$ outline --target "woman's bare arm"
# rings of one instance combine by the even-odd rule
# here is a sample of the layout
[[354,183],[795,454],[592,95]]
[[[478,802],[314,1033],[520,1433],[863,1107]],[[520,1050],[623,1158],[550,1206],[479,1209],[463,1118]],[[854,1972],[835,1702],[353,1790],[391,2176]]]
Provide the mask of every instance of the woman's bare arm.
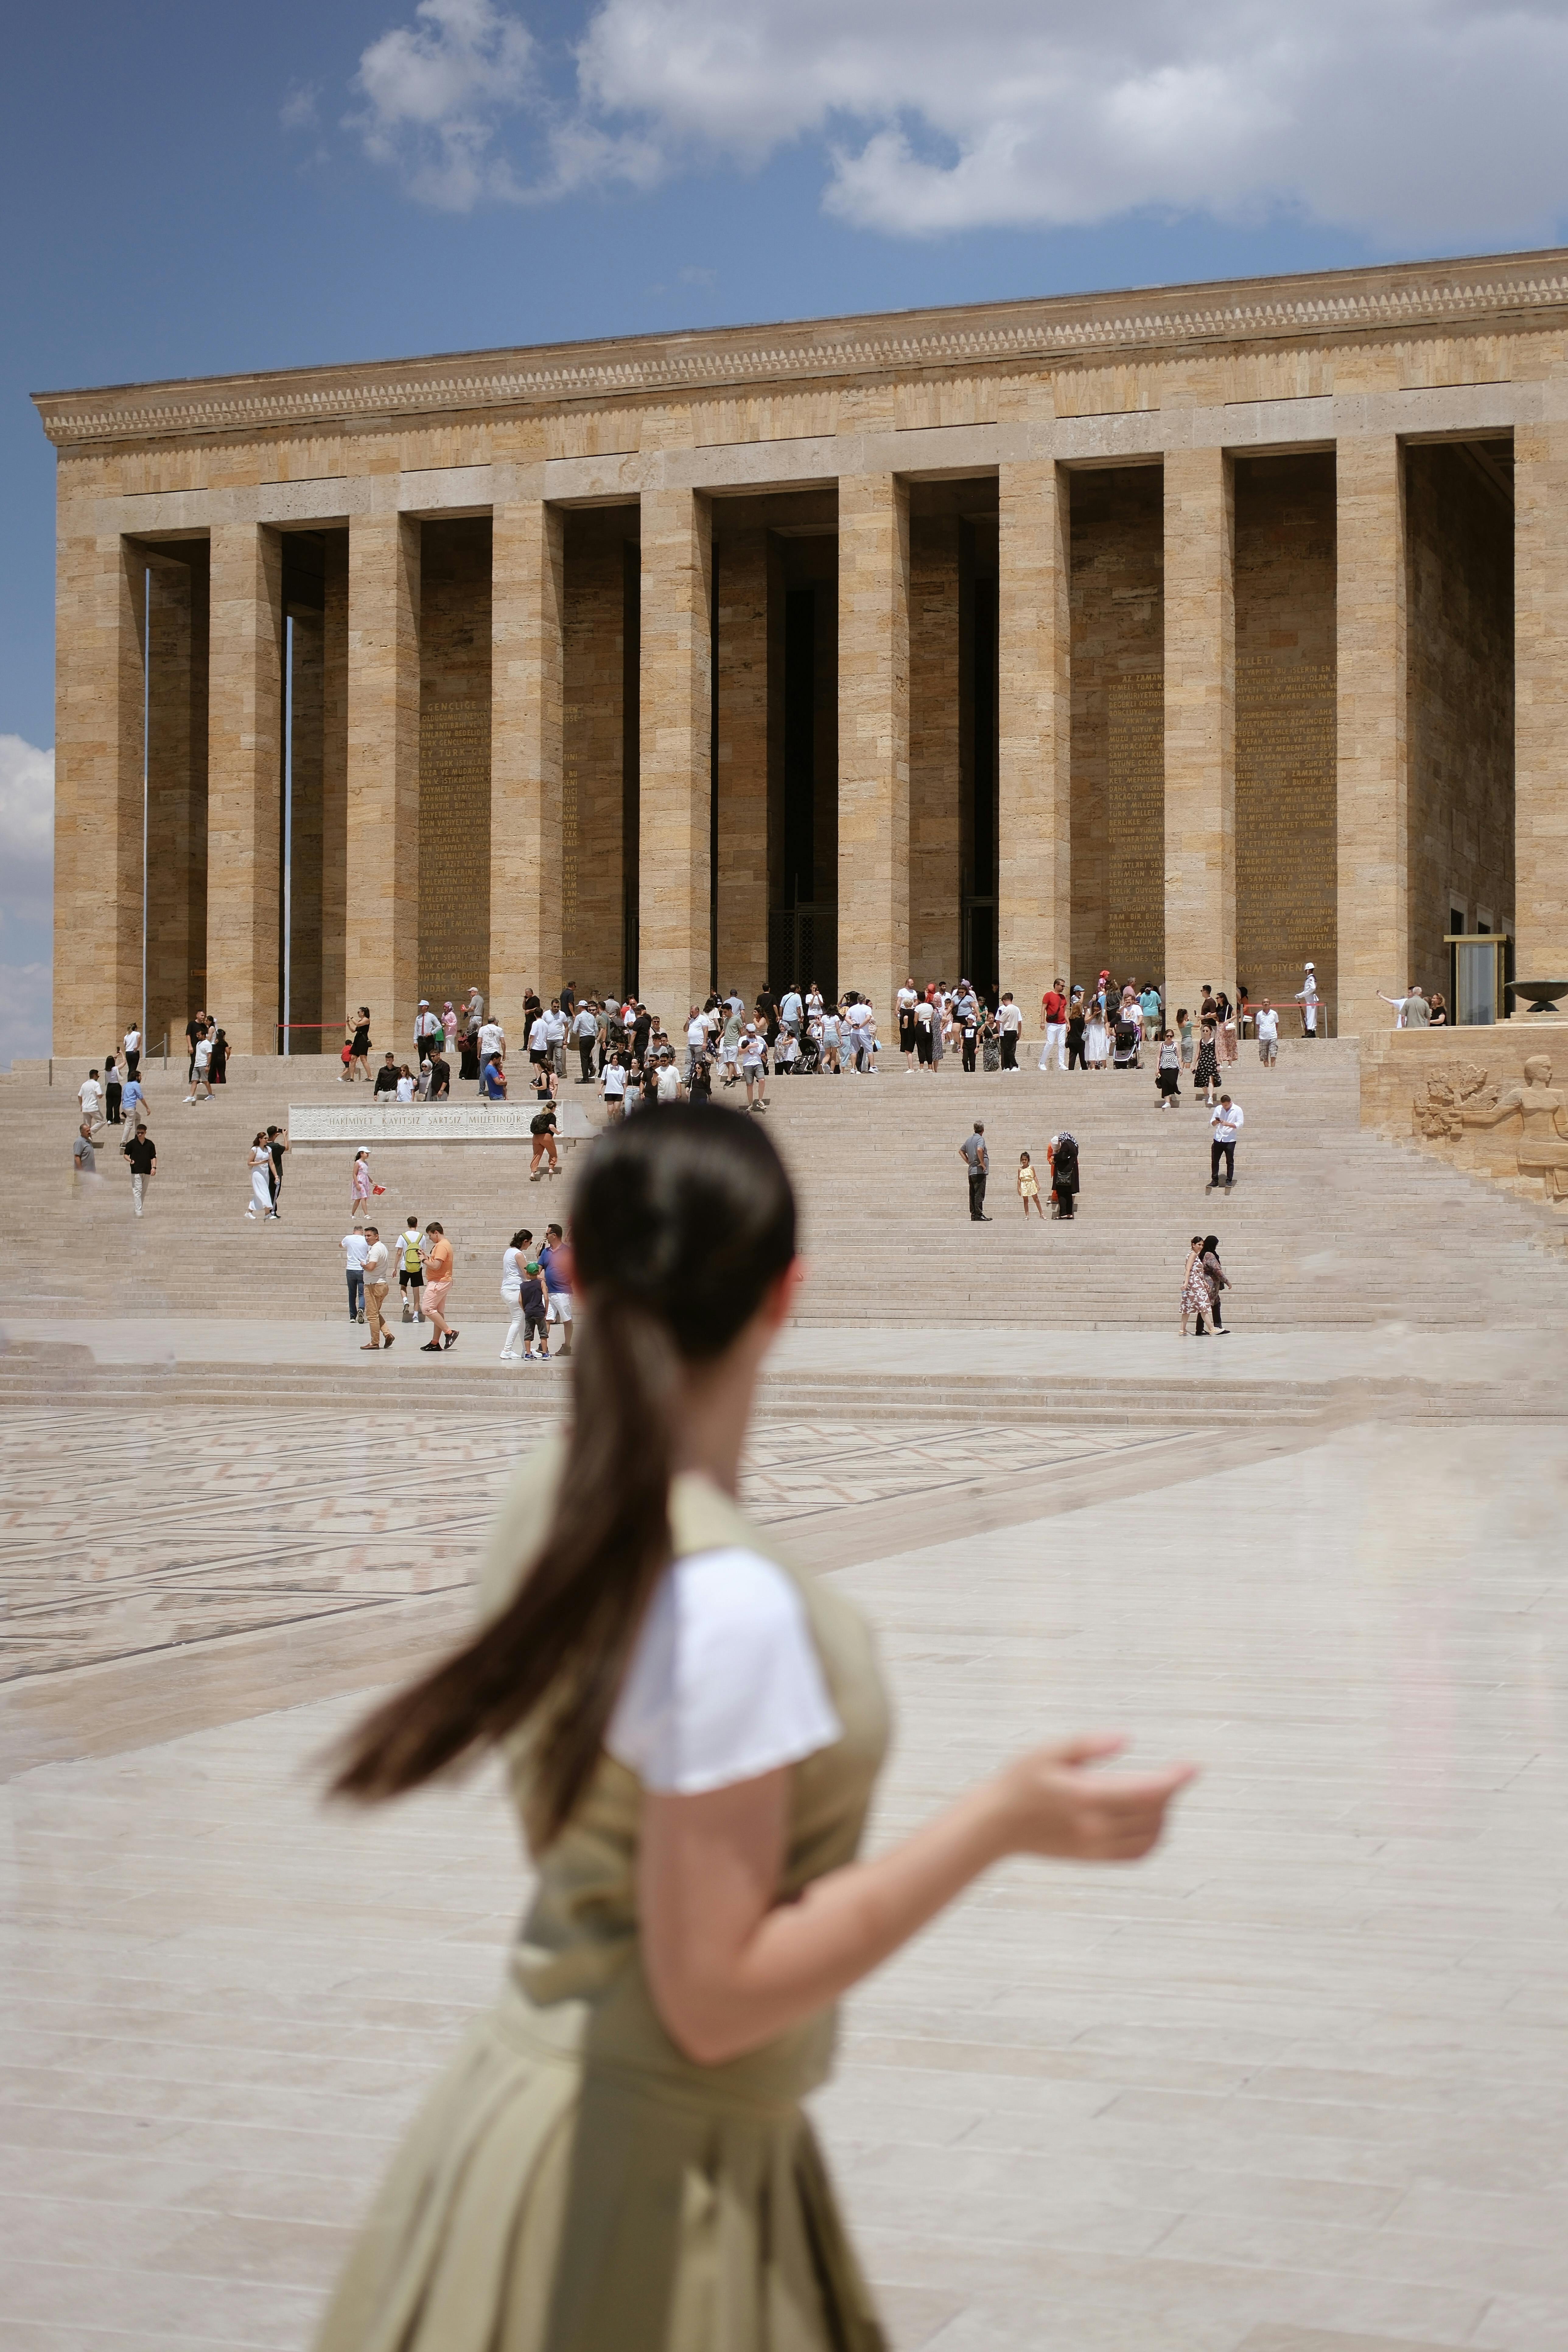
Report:
[[678,2046],[700,2063],[718,2063],[759,2045],[828,2003],[887,1958],[994,1863],[1015,1852],[1103,1862],[1137,1860],[1159,1840],[1168,1805],[1196,1770],[1184,1765],[1142,1776],[1086,1769],[1120,1750],[1118,1738],[1092,1738],[1032,1752],[966,1793],[883,1856],[826,1874],[792,1904],[776,1901],[787,1821],[789,1773],[786,1769],[700,1796],[647,1795],[638,1861],[643,1959],[659,2017]]

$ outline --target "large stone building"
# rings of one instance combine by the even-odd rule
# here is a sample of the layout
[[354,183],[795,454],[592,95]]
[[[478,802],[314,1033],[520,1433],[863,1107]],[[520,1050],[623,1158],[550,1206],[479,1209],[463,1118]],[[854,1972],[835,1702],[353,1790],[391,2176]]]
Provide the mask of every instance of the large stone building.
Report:
[[455,997],[471,982],[514,1012],[522,984],[634,987],[668,1018],[721,982],[815,978],[886,1002],[906,971],[998,981],[1032,1010],[1052,975],[1150,974],[1189,1004],[1202,982],[1293,996],[1310,956],[1342,1030],[1386,1017],[1375,990],[1444,983],[1451,930],[1510,931],[1522,971],[1568,973],[1568,253],[1564,252],[47,394],[37,403],[58,457],[56,1050],[100,1052],[142,999],[145,823],[147,1018],[153,1038],[209,1004],[239,1052],[275,1052],[286,1007],[298,1048],[368,1001],[380,1040],[406,1038],[417,997]]

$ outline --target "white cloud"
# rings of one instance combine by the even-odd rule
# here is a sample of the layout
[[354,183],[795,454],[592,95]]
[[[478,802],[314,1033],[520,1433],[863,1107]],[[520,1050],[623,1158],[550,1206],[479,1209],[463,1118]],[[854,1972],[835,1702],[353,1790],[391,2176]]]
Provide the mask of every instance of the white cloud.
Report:
[[303,84],[291,88],[279,109],[279,121],[285,131],[293,131],[313,128],[317,121],[321,90],[317,84]]
[[53,848],[54,751],[37,748],[16,734],[0,734],[0,876],[18,861],[48,861]]
[[416,28],[388,33],[364,52],[360,78],[371,107],[362,124],[371,152],[402,163],[418,194],[461,208],[488,195],[523,199],[616,183],[640,187],[716,161],[752,169],[794,141],[822,143],[826,208],[856,225],[906,236],[1001,226],[1046,227],[1100,222],[1134,209],[1196,210],[1235,219],[1282,208],[1392,244],[1489,241],[1549,234],[1568,205],[1561,123],[1568,110],[1568,0],[1102,0],[1095,10],[1064,0],[600,0],[576,46],[574,92],[537,125],[544,153],[521,178],[492,147],[504,117],[524,106],[542,110],[536,47],[522,22],[492,0],[423,0]]
[[419,0],[416,25],[390,30],[363,50],[356,79],[365,108],[349,119],[373,159],[398,165],[416,195],[439,208],[464,211],[485,198],[510,198],[521,194],[507,159],[490,152],[500,121],[529,100],[532,88],[533,37],[521,21],[492,0]]

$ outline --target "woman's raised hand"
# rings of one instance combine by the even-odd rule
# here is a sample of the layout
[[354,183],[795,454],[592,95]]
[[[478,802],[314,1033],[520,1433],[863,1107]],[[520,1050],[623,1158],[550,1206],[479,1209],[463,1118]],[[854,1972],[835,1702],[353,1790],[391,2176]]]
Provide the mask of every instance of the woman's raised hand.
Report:
[[993,1785],[1005,1851],[1089,1861],[1134,1861],[1149,1852],[1161,1837],[1168,1806],[1196,1775],[1197,1766],[1184,1763],[1144,1774],[1111,1773],[1089,1769],[1119,1754],[1127,1743],[1121,1735],[1095,1735],[1028,1752],[1004,1769]]

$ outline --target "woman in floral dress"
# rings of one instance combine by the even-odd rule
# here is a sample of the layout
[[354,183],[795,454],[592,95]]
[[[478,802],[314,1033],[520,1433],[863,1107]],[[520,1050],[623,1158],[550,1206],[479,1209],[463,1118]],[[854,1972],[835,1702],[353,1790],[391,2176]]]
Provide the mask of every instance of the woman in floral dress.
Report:
[[1189,1315],[1196,1317],[1196,1336],[1206,1336],[1205,1318],[1212,1309],[1212,1294],[1203,1261],[1204,1237],[1195,1235],[1191,1239],[1179,1302],[1182,1320],[1182,1336],[1186,1337]]

